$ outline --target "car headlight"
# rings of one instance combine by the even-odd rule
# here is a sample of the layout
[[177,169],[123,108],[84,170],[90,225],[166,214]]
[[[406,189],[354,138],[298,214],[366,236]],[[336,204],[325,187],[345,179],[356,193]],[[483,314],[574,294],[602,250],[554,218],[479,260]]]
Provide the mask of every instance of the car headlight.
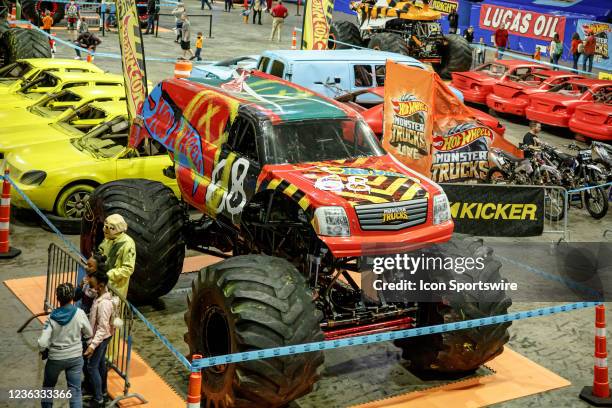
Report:
[[436,225],[441,224],[451,219],[451,213],[449,203],[446,194],[442,194],[434,195],[433,208],[433,224]]
[[47,175],[47,173],[43,171],[35,170],[33,171],[28,171],[23,174],[21,178],[21,183],[27,185],[40,185],[45,179]]
[[315,210],[313,222],[315,231],[318,235],[328,236],[343,237],[350,237],[350,231],[348,218],[345,211],[342,207],[332,206],[325,207],[320,207]]

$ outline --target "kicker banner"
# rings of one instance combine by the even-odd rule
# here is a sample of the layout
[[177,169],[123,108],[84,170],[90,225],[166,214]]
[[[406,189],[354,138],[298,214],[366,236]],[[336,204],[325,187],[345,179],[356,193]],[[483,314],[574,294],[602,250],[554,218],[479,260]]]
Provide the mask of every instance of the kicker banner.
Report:
[[327,49],[328,45],[329,32],[332,20],[332,15],[334,8],[334,0],[306,0],[305,7],[305,11],[303,23],[301,49],[306,50],[322,50]]
[[515,155],[519,155],[517,148],[495,132],[475,119],[470,110],[461,102],[436,73],[422,69],[407,66],[387,60],[384,109],[384,131],[382,141],[384,148],[409,167],[432,178],[435,182],[457,182],[486,179],[489,166],[488,161],[488,153],[490,146],[498,147]]
[[486,236],[501,236],[510,237],[533,236],[542,235],[544,225],[544,189],[540,187],[470,184],[440,184],[448,197],[451,209],[451,214],[455,224],[455,232]]

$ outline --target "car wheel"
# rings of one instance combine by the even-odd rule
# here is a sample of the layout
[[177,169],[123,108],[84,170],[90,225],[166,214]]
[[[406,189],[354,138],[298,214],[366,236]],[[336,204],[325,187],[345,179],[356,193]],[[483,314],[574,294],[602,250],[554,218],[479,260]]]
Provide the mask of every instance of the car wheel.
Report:
[[85,211],[87,201],[88,201],[91,194],[95,188],[94,186],[82,184],[77,184],[64,189],[57,200],[56,207],[56,214],[61,217],[68,218],[73,218],[80,219]]

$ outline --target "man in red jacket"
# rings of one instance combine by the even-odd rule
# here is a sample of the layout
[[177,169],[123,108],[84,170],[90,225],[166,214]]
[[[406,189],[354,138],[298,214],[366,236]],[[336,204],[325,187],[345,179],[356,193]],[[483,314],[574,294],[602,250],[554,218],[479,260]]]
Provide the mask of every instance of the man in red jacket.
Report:
[[498,50],[498,54],[497,58],[499,59],[503,59],[503,54],[507,46],[508,38],[508,30],[501,26],[495,31],[495,44]]
[[284,21],[288,14],[287,8],[282,4],[282,0],[279,0],[276,6],[271,10],[271,14],[273,18],[271,35],[270,36],[270,40],[271,42],[274,38],[277,34],[277,42],[281,42],[281,34]]
[[[592,30],[590,30],[586,33],[587,36],[584,42],[583,59],[583,71],[592,72],[592,68],[594,56],[596,48],[596,40]],[[588,67],[586,66],[588,62]]]

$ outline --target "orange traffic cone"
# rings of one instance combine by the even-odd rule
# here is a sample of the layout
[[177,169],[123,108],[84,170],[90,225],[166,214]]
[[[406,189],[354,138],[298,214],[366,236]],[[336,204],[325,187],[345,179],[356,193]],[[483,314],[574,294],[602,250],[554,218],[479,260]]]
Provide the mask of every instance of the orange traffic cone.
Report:
[[[200,371],[191,372],[189,379],[188,391],[187,402],[187,408],[200,408],[201,402],[201,387],[202,377]],[[192,357],[192,361],[203,358],[201,357],[203,356],[195,353]]]
[[596,320],[595,325],[596,329],[595,340],[595,353],[594,376],[593,386],[585,386],[580,393],[579,397],[593,406],[602,407],[612,407],[612,402],[610,386],[608,376],[606,341],[605,306],[599,304],[596,308]]
[[2,186],[2,191],[0,197],[0,259],[9,259],[18,256],[21,252],[21,250],[10,246],[9,238],[10,230],[10,194],[11,186],[8,179],[9,175],[9,171],[7,168],[4,173],[4,178]]
[[90,63],[93,62],[94,58],[92,54],[87,54],[86,60]]
[[192,65],[191,61],[179,59],[175,64],[174,75],[175,78],[189,78],[191,74],[192,69]]
[[297,48],[297,36],[295,28],[292,33],[292,43],[291,48],[292,50],[296,50]]

